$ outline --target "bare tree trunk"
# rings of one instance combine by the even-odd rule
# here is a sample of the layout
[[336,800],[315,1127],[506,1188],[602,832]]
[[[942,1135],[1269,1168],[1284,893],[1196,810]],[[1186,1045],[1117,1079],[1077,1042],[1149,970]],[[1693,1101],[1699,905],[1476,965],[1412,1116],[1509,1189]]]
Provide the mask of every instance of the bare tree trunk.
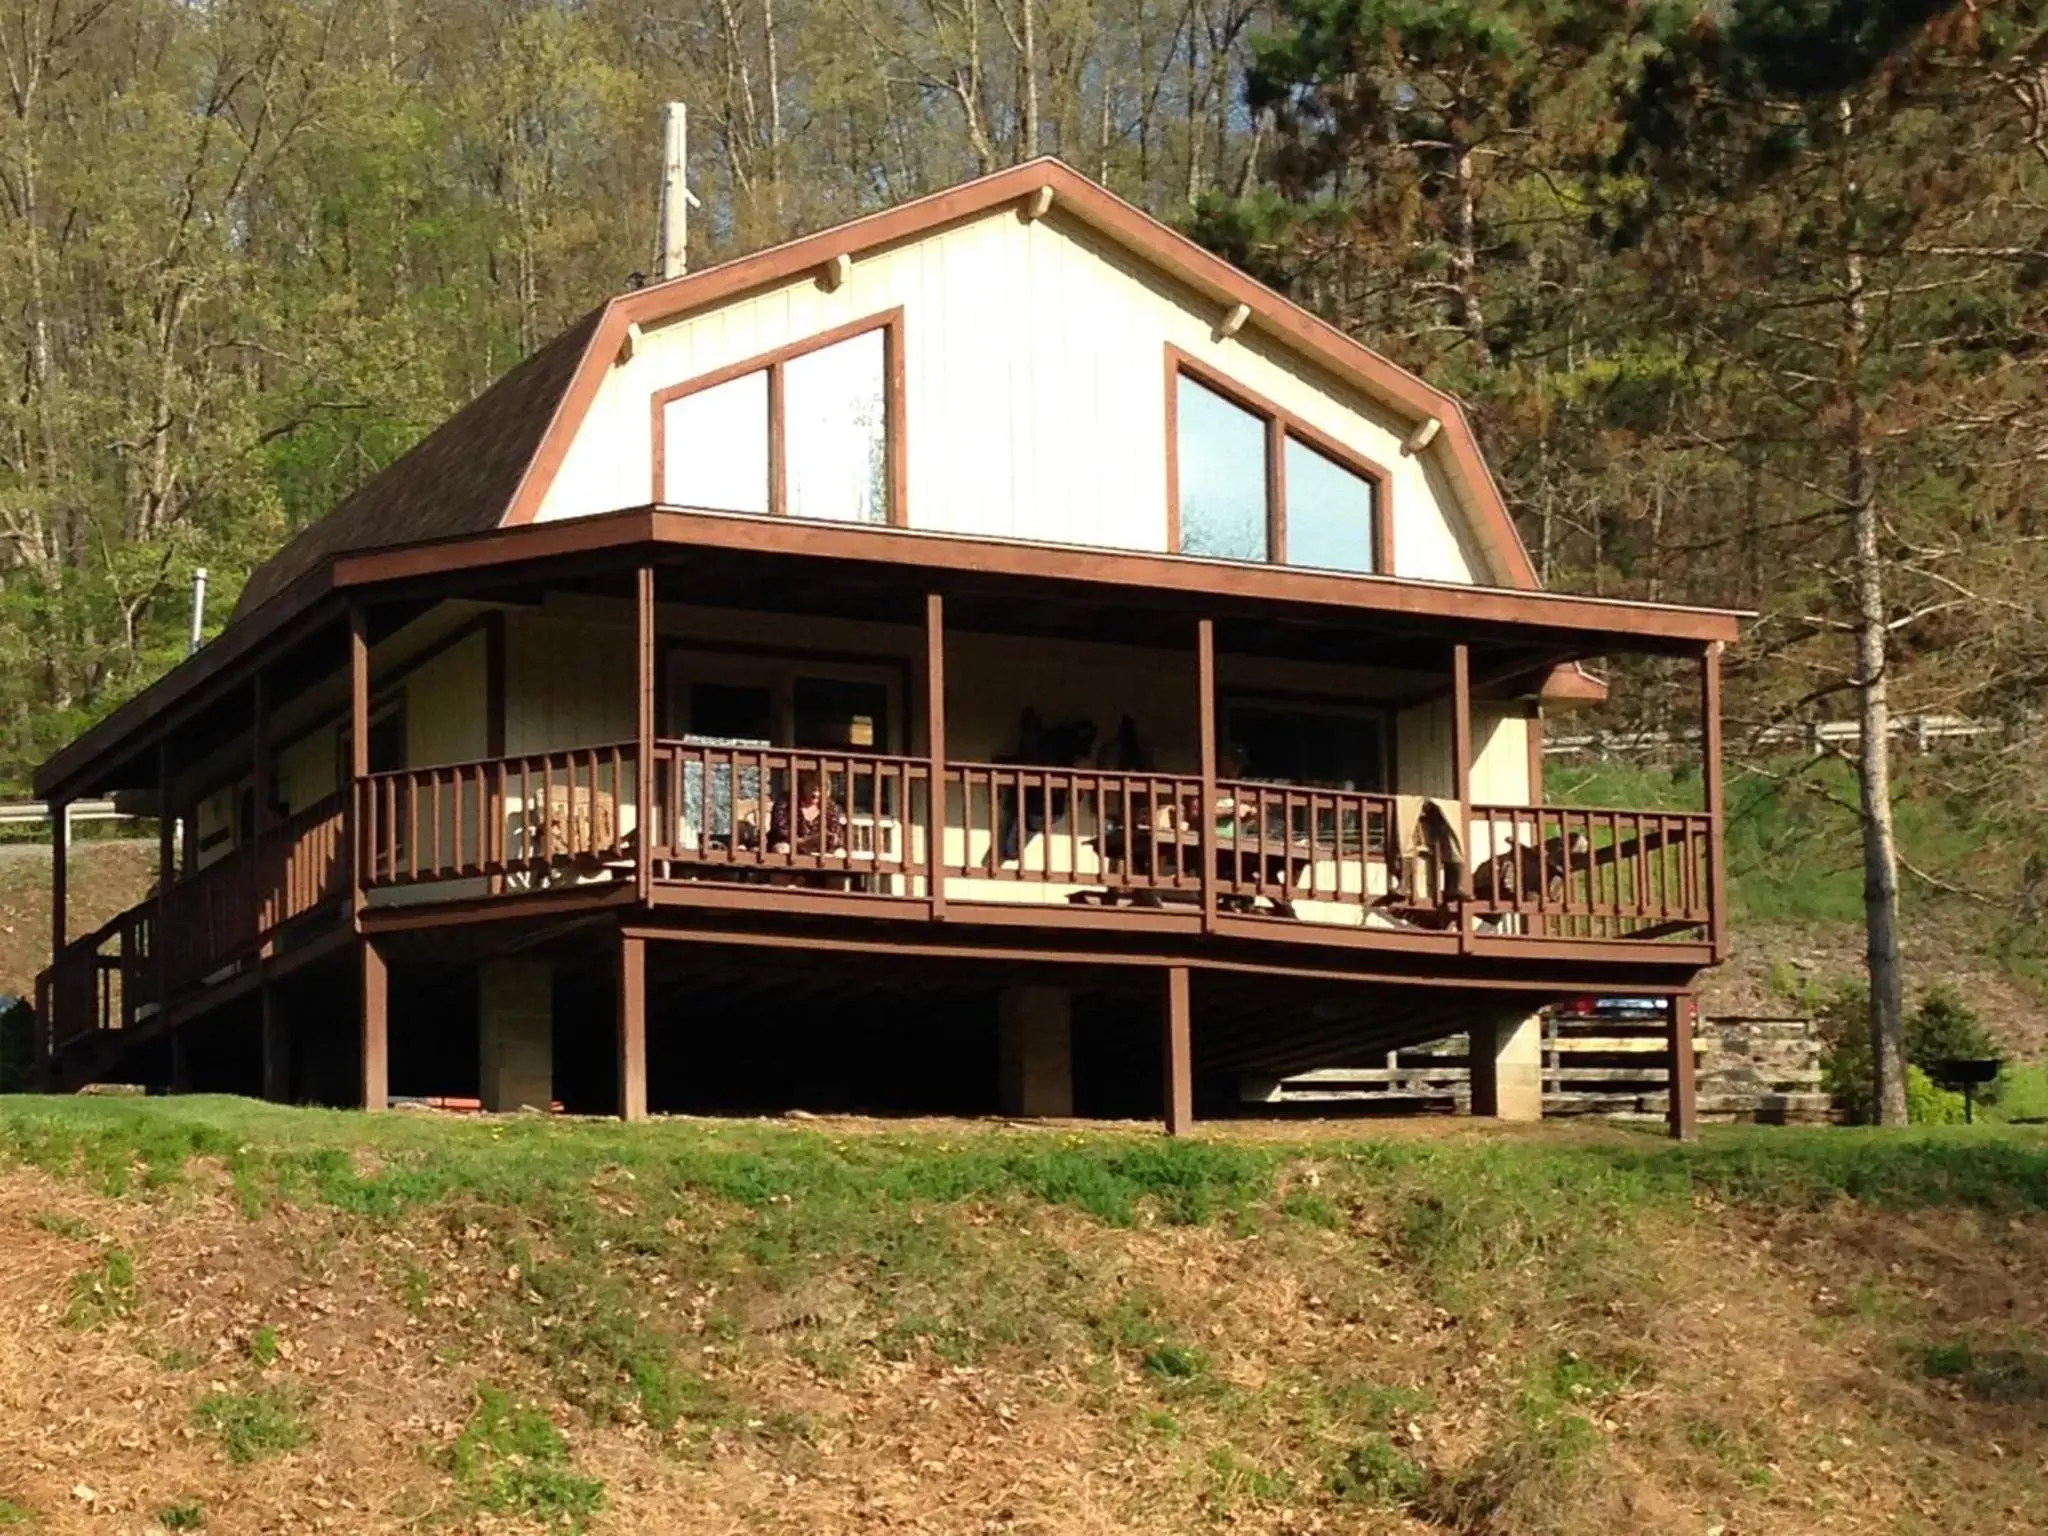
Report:
[[[1845,293],[1840,378],[1845,402],[1844,498],[1850,511],[1854,544],[1852,562],[1857,658],[1856,680],[1861,731],[1859,770],[1874,1108],[1880,1125],[1905,1125],[1908,1119],[1903,1028],[1903,979],[1898,924],[1897,852],[1891,798],[1888,639],[1884,567],[1860,375],[1867,324],[1864,262],[1853,250],[1845,257]],[[1845,99],[1838,109],[1843,130],[1844,204],[1855,197],[1855,182],[1848,170],[1851,106]]]
[[1022,22],[1020,61],[1023,77],[1022,143],[1019,150],[1019,161],[1037,157],[1041,150],[1039,80],[1035,22],[1036,0],[1021,0]]
[[1458,323],[1475,345],[1477,366],[1486,367],[1489,357],[1483,306],[1477,290],[1476,205],[1473,158],[1470,148],[1460,144],[1454,156],[1457,190],[1454,230],[1455,243],[1451,258],[1453,280],[1458,296]]

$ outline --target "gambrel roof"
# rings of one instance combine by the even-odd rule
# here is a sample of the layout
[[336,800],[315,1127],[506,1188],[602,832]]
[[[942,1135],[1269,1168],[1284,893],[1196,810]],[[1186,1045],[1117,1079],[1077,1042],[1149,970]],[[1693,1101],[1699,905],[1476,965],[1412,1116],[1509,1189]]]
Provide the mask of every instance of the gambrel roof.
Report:
[[1042,158],[734,261],[613,298],[527,359],[253,573],[234,612],[238,622],[339,554],[475,533],[531,521],[608,368],[636,331],[729,301],[1014,205],[1050,201],[1148,266],[1216,303],[1219,325],[1242,306],[1241,327],[1258,331],[1414,424],[1419,451],[1432,453],[1458,497],[1496,586],[1535,589],[1537,575],[1457,399],[1386,359],[1053,158]]

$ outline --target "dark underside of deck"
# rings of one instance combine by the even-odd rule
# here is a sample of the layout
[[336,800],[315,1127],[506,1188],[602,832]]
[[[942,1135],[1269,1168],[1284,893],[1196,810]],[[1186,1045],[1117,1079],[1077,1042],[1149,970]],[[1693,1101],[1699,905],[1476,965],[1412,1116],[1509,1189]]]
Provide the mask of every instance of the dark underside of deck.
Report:
[[1022,988],[1057,988],[1071,1001],[1073,1113],[1148,1118],[1162,1113],[1161,986],[1175,968],[1190,976],[1189,1043],[1193,1099],[1203,1114],[1234,1110],[1242,1081],[1373,1059],[1387,1051],[1530,1013],[1562,997],[1589,990],[1672,992],[1690,983],[1695,965],[1665,951],[1627,968],[1546,956],[1451,955],[1345,945],[1272,943],[1270,922],[1220,923],[1207,935],[1175,914],[1132,913],[1133,923],[1065,922],[1060,908],[1027,925],[1005,911],[956,910],[945,921],[890,925],[798,904],[780,912],[637,903],[631,891],[575,888],[469,908],[433,905],[366,912],[366,941],[337,909],[298,926],[268,955],[231,969],[165,1010],[75,1043],[60,1057],[62,1086],[104,1079],[344,1105],[363,1102],[362,947],[373,944],[387,974],[388,1091],[393,1099],[472,1100],[479,1094],[479,968],[507,957],[546,964],[552,981],[554,1099],[564,1110],[609,1113],[619,1105],[620,947],[632,939],[645,948],[646,1105],[654,1112],[769,1112],[994,1113],[999,999]]

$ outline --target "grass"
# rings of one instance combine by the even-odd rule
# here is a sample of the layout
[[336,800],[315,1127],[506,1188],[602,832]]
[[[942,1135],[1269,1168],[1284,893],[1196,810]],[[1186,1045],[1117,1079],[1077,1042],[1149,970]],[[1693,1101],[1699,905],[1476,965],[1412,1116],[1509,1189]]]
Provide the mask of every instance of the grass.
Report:
[[8,1499],[0,1498],[0,1528],[27,1526],[33,1522],[34,1516],[30,1510]]
[[129,1314],[136,1306],[138,1294],[132,1257],[122,1248],[111,1246],[106,1249],[97,1263],[74,1276],[64,1316],[65,1326],[83,1332]]
[[493,1513],[520,1516],[551,1526],[580,1530],[604,1505],[603,1481],[574,1472],[565,1438],[543,1411],[516,1401],[504,1390],[488,1386],[479,1388],[475,1410],[446,1456],[446,1464],[471,1506]]
[[286,1387],[267,1387],[244,1392],[220,1390],[204,1394],[192,1408],[193,1427],[216,1437],[233,1463],[247,1464],[292,1451],[310,1442],[313,1433],[303,1414],[304,1403],[301,1394]]
[[[1848,763],[1794,757],[1762,765],[1762,772],[1731,771],[1725,789],[1727,871],[1732,911],[1737,923],[1860,923],[1863,882],[1854,775]],[[1902,755],[1894,764],[1895,822],[1900,843],[1919,867],[1957,873],[1980,888],[1994,888],[2019,874],[2012,853],[2033,847],[2039,829],[2005,823],[1981,799],[1955,789],[1951,759],[1923,761]],[[1695,811],[1702,804],[1698,765],[1663,768],[1611,763],[1547,765],[1546,796],[1552,803]],[[1908,900],[1922,898],[1924,889],[1908,884]],[[1983,912],[1972,908],[1972,926],[1981,925]]]
[[205,1528],[206,1519],[203,1507],[197,1500],[183,1500],[161,1507],[155,1515],[156,1524],[166,1532],[198,1531]]

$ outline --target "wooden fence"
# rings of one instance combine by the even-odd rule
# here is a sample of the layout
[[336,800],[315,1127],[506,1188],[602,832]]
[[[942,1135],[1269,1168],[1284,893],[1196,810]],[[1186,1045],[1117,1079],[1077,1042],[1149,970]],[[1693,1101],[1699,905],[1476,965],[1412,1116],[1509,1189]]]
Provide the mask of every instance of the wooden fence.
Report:
[[[1727,1015],[1704,1019],[1695,1034],[1697,1103],[1702,1120],[1712,1123],[1823,1123],[1831,1117],[1831,1098],[1821,1089],[1820,1040],[1811,1020],[1803,1018]],[[1663,1063],[1663,1023],[1548,1014],[1544,1022],[1542,1077],[1545,1114],[1662,1120],[1667,1106],[1668,1073]],[[1460,1034],[1413,1049],[1391,1052],[1370,1064],[1306,1072],[1274,1083],[1248,1083],[1243,1098],[1252,1104],[1341,1107],[1368,1105],[1466,1109],[1471,1094],[1467,1037]]]

